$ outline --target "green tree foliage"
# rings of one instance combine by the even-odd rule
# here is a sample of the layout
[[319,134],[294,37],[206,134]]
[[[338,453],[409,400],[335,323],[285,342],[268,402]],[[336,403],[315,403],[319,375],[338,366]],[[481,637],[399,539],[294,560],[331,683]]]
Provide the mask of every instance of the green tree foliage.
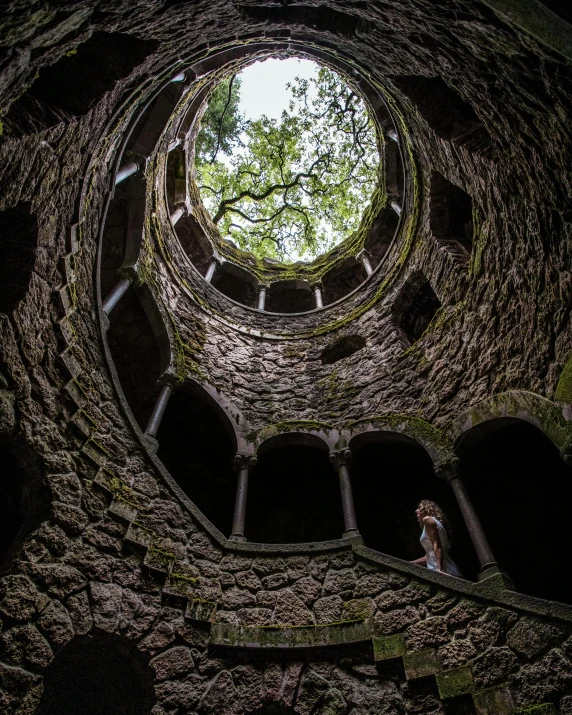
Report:
[[[256,120],[245,121],[238,114],[238,101],[233,104],[232,119],[220,113],[220,99],[209,118],[210,125],[203,124],[198,137],[196,160],[199,187],[205,204],[222,236],[232,239],[237,245],[258,255],[285,260],[312,258],[331,248],[359,226],[360,219],[378,180],[379,157],[374,124],[362,99],[331,70],[321,66],[315,78],[308,80],[297,78],[287,86],[292,96],[288,110],[283,112],[279,121],[263,116]],[[219,131],[226,140],[215,138],[215,116],[219,116],[218,127],[233,126],[242,130],[239,135]],[[213,159],[213,139],[223,150]],[[225,146],[232,146],[234,150],[228,153]]]
[[207,107],[201,119],[201,129],[196,139],[195,150],[200,163],[213,163],[220,152],[229,156],[235,146],[240,143],[239,137],[244,128],[244,121],[238,110],[241,80],[239,76],[235,76],[219,83],[211,94]]

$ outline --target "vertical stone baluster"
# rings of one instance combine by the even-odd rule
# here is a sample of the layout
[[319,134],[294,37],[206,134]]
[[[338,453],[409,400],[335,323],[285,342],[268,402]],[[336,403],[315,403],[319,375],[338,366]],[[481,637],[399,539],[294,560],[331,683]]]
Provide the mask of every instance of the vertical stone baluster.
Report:
[[212,257],[210,261],[207,270],[205,277],[205,281],[210,284],[214,275],[219,262],[216,258]]
[[356,259],[361,262],[366,272],[367,276],[371,276],[373,272],[373,268],[369,258],[364,249],[357,255]]
[[503,574],[508,584],[509,580],[499,567],[485,534],[481,523],[461,479],[460,461],[455,456],[436,467],[436,472],[439,477],[445,479],[452,489],[468,531],[480,564],[481,569],[479,580],[497,574]]
[[323,308],[322,287],[320,283],[316,283],[313,287],[315,299],[315,305],[316,309]]
[[398,201],[395,200],[391,202],[391,207],[395,212],[398,216],[400,216],[402,211],[402,207]]
[[349,449],[345,449],[330,454],[330,460],[338,472],[345,528],[344,536],[355,536],[359,535],[355,511],[352,488],[348,465],[351,460],[351,453]]
[[258,299],[257,306],[258,310],[265,311],[265,306],[267,290],[267,286],[263,285],[259,285],[258,290]]
[[242,454],[237,454],[234,459],[234,467],[238,475],[232,531],[230,538],[233,541],[237,541],[242,542],[246,541],[245,533],[245,525],[249,475],[250,468],[256,464],[256,457]]
[[145,430],[145,434],[155,439],[166,409],[169,399],[173,391],[172,385],[168,384],[163,385],[155,403],[153,410]]
[[116,186],[123,181],[134,174],[138,172],[140,167],[138,163],[131,161],[120,167],[116,175],[115,182]]
[[132,284],[132,277],[128,276],[123,276],[116,284],[104,300],[102,304],[102,309],[105,314],[108,315],[118,303]]

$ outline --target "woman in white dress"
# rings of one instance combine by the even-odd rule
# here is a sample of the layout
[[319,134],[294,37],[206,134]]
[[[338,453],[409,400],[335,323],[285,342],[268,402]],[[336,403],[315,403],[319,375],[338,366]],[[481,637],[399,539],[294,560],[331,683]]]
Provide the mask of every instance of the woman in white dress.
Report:
[[461,571],[450,556],[450,527],[443,511],[435,502],[428,500],[421,500],[415,513],[422,530],[420,541],[425,551],[425,556],[415,560],[411,563],[423,565],[432,570],[458,577],[462,577]]

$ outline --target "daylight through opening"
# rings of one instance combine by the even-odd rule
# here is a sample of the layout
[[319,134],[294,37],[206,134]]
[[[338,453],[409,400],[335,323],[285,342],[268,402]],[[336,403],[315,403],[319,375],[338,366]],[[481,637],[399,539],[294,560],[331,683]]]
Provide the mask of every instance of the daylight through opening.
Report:
[[205,103],[195,139],[195,177],[212,233],[257,257],[289,262],[315,259],[358,230],[365,209],[370,203],[380,175],[380,153],[375,121],[365,101],[350,81],[329,68],[310,60],[291,57],[287,59],[272,58],[255,62],[218,82]]

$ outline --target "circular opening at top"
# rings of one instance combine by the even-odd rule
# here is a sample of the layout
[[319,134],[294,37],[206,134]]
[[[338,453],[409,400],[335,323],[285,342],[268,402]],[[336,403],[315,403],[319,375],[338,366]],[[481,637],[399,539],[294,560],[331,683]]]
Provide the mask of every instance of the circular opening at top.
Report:
[[312,260],[330,250],[356,231],[381,177],[380,143],[376,123],[368,105],[350,79],[312,60],[293,57],[282,59],[272,57],[236,68],[215,85],[204,105],[195,141],[195,180],[203,203],[221,241],[227,241],[259,258],[288,263]]

